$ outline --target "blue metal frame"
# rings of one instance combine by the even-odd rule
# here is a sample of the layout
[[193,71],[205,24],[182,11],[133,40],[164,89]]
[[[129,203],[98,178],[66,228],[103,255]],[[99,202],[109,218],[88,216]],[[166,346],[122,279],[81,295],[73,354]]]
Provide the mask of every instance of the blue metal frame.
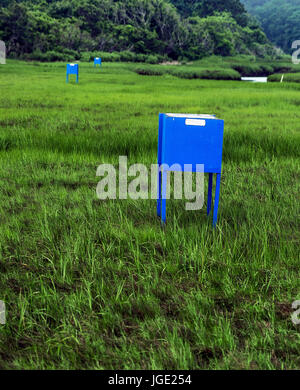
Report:
[[[183,172],[185,164],[192,164],[192,172],[197,172],[197,164],[204,164],[204,173],[209,173],[207,215],[210,216],[212,205],[213,179],[213,174],[216,174],[216,184],[213,214],[213,226],[215,227],[217,222],[221,179],[224,121],[209,115],[169,114],[159,114],[158,151],[158,165],[166,164],[170,167],[175,164],[180,165]],[[167,179],[167,170],[158,170],[158,189],[157,214],[161,219],[164,224],[166,221],[166,201]]]

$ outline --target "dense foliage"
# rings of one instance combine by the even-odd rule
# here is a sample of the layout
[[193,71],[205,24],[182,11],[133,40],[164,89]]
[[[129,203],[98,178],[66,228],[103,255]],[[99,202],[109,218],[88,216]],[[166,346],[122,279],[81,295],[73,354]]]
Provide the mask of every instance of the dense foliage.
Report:
[[224,1],[216,0],[170,0],[177,8],[182,15],[186,16],[199,16],[204,17],[212,15],[216,12],[230,12],[234,19],[240,24],[244,26],[247,25],[247,16],[246,11],[240,0],[222,0]]
[[242,0],[249,11],[251,13],[257,17],[269,39],[288,53],[291,52],[292,46],[292,42],[300,39],[300,0]]
[[261,29],[249,19],[239,0],[215,1],[202,0],[198,1],[173,1],[174,4],[167,0],[24,0],[14,1],[0,0],[0,39],[6,41],[9,56],[45,60],[55,60],[64,59],[68,56],[78,59],[85,58],[94,52],[123,52],[123,59],[156,62],[164,57],[176,58],[183,57],[194,59],[213,54],[225,56],[243,53],[264,56],[272,54],[273,49]]

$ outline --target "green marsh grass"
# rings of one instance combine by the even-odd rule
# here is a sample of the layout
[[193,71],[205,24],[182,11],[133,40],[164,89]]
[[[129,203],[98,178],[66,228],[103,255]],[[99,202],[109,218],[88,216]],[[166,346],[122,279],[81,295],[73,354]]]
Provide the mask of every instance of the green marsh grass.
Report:
[[173,76],[185,79],[193,79],[232,80],[241,80],[241,74],[235,70],[230,68],[221,69],[216,68],[212,69],[202,68],[195,66],[196,67],[184,66],[173,66],[151,65],[145,65],[141,66],[137,66],[134,70],[137,74],[147,76],[160,76],[169,74]]
[[[269,76],[268,79],[269,82],[281,82],[282,79],[282,82],[296,83],[300,83],[300,73],[289,73],[282,75],[283,74],[274,74]],[[282,78],[283,75],[283,79]]]
[[[170,75],[143,77],[133,72],[134,65],[118,63],[103,64],[103,68],[95,70],[92,64],[80,64],[80,82],[65,83],[65,64],[45,64],[8,61],[7,65],[0,67],[0,220],[0,298],[7,304],[7,324],[0,326],[0,368],[9,369],[299,369],[300,328],[291,322],[292,302],[300,298],[299,267],[299,204],[300,146],[299,123],[300,86],[296,84],[260,84],[231,81],[185,80]],[[223,171],[218,226],[213,230],[204,210],[186,213],[183,201],[168,201],[167,224],[163,230],[156,216],[156,201],[128,200],[101,201],[96,198],[96,169],[100,163],[118,163],[119,155],[127,155],[129,164],[139,162],[149,165],[156,162],[158,112],[212,113],[225,120]]]

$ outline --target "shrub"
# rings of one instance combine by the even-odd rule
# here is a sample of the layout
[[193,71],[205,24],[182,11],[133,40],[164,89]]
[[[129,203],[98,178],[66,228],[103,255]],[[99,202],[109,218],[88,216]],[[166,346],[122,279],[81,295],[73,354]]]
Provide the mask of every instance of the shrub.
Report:
[[241,80],[241,75],[238,71],[231,69],[226,69],[222,70],[207,70],[203,72],[202,78],[204,79],[223,80]]
[[94,60],[95,57],[99,57],[105,62],[119,62],[120,60],[120,53],[111,52],[113,53],[111,53],[98,51],[96,52],[82,52],[80,56],[81,61],[85,62],[89,62]]
[[159,62],[159,58],[157,56],[153,55],[148,55],[145,61],[145,62],[149,64],[158,64]]
[[169,74],[170,73],[175,76],[178,77],[186,79],[200,79],[223,80],[239,80],[241,79],[241,75],[236,71],[231,69],[217,69],[213,70],[207,69],[196,70],[182,69],[177,69],[175,70],[169,70]]
[[81,52],[80,57],[81,61],[88,62],[92,61],[96,57],[101,57],[104,62],[117,62],[121,61],[126,62],[136,62],[153,64],[157,64],[161,61],[165,59],[163,56],[157,55],[153,55],[139,54],[126,50],[128,51],[114,52],[109,53],[107,52]]
[[79,60],[81,57],[79,53],[77,51],[69,49],[62,49],[64,50],[60,53],[64,54],[65,57],[64,58],[65,61],[70,61]]
[[199,79],[232,80],[241,80],[241,75],[237,71],[230,69],[217,69],[213,70],[209,69],[192,69],[186,68],[176,67],[150,66],[149,67],[145,66],[134,69],[135,72],[141,75],[154,76],[160,76],[166,74],[170,74],[176,77],[187,79]]
[[123,51],[119,53],[120,55],[120,61],[129,62],[135,62],[136,60],[136,56],[137,56],[136,54],[129,51]]
[[147,56],[148,55],[142,54],[136,54],[136,62],[140,62],[142,63],[146,62]]
[[274,65],[272,64],[273,65],[269,64],[265,64],[261,65],[262,67],[265,71],[265,75],[267,75],[267,76],[272,74],[273,72],[274,74]]
[[24,59],[27,60],[31,60],[43,62],[48,60],[47,59],[46,53],[42,53],[40,50],[36,50],[30,54],[24,55]]
[[[51,62],[56,61],[69,61],[69,59],[71,57],[64,55],[66,54],[54,51],[47,51],[46,54],[47,60]],[[67,56],[68,58],[66,58]]]
[[116,52],[106,53],[108,52],[97,52],[99,53],[95,53],[94,57],[101,57],[104,62],[119,62],[121,60],[120,55],[120,53]]
[[149,76],[162,76],[164,73],[165,72],[161,69],[154,68],[148,67],[141,67],[134,69],[134,70],[137,74]]
[[236,64],[232,65],[232,68],[238,72],[243,76],[263,76],[265,71],[260,65],[251,63],[248,64]]
[[293,69],[292,65],[288,64],[280,63],[276,64],[274,64],[274,72],[277,73],[277,72],[280,73],[286,73],[292,71]]
[[170,69],[167,73],[171,74],[176,77],[187,79],[193,79],[202,78],[201,75],[202,75],[202,71],[191,70],[183,69],[173,69],[175,70]]
[[79,58],[79,55],[76,51],[68,50],[65,52],[49,51],[44,53],[39,50],[36,50],[30,54],[27,54],[23,56],[25,60],[31,60],[43,62],[49,62],[62,61],[66,62],[67,61],[71,61],[75,60]]
[[90,62],[92,58],[92,56],[90,52],[84,52],[80,54],[80,60],[84,62]]
[[[291,73],[289,74],[284,74],[284,77],[283,82],[291,82],[300,83],[300,73]],[[282,74],[274,74],[268,77],[268,82],[280,82],[281,80]]]

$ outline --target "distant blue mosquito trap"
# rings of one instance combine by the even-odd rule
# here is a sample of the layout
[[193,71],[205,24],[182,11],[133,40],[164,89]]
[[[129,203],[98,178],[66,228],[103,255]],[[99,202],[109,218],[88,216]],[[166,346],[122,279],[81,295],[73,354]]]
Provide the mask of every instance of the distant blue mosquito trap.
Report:
[[100,68],[102,65],[102,59],[100,57],[96,57],[95,59],[94,57],[94,66],[95,68],[98,64]]
[[76,75],[76,83],[78,83],[79,79],[79,65],[77,64],[67,64],[66,77],[66,81],[68,84],[69,80],[69,75]]

